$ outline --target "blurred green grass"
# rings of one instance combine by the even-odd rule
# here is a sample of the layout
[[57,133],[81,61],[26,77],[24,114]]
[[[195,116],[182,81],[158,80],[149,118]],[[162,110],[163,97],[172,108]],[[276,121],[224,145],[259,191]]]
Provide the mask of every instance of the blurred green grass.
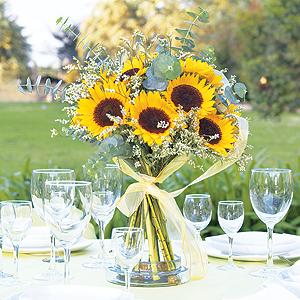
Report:
[[[41,102],[35,103],[6,103],[2,102],[0,105],[0,175],[5,171],[12,173],[21,170],[27,158],[31,159],[30,165],[32,169],[52,167],[56,166],[62,168],[71,168],[80,173],[81,165],[86,162],[90,156],[97,149],[90,147],[89,143],[83,143],[77,140],[73,140],[69,137],[57,137],[51,138],[51,128],[57,128],[58,130],[63,126],[59,123],[55,122],[56,119],[66,117],[65,113],[60,110],[65,106],[61,102],[45,103]],[[251,118],[249,142],[254,148],[248,151],[254,158],[263,150],[266,157],[263,164],[267,167],[273,167],[282,165],[284,168],[288,164],[294,167],[297,165],[297,159],[300,154],[299,129],[300,129],[300,114],[284,113],[280,120],[266,120],[259,118],[256,113],[247,111],[243,115]]]

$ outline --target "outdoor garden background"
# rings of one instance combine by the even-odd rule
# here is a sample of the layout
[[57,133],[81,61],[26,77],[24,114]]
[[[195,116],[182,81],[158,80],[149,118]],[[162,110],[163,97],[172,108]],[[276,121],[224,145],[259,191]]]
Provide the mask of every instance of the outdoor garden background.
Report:
[[[208,45],[213,46],[217,59],[216,64],[219,69],[228,68],[232,74],[237,74],[237,81],[246,84],[248,91],[245,102],[240,103],[244,108],[243,115],[250,118],[250,130],[249,143],[254,148],[248,151],[254,158],[243,173],[236,166],[232,166],[224,171],[190,188],[176,199],[181,209],[186,193],[210,193],[213,203],[213,218],[210,224],[203,232],[204,236],[223,233],[217,222],[216,209],[219,200],[243,200],[245,207],[245,220],[242,230],[265,230],[265,225],[260,222],[252,210],[249,197],[248,183],[250,170],[255,167],[274,167],[289,168],[293,170],[295,186],[292,206],[285,219],[275,226],[275,232],[286,232],[300,235],[300,83],[300,0],[234,0],[198,1],[156,0],[136,1],[102,0],[96,5],[91,15],[78,25],[83,36],[89,32],[90,45],[100,43],[110,51],[120,44],[119,36],[129,38],[134,30],[138,29],[148,36],[157,32],[169,33],[177,27],[181,27],[187,10],[192,11],[200,5],[210,13],[210,22],[202,26],[197,33],[200,38],[197,47],[198,51]],[[63,118],[65,113],[61,111],[63,104],[54,101],[51,94],[46,97],[37,95],[35,91],[31,94],[22,95],[17,88],[19,79],[25,84],[28,75],[34,83],[38,74],[51,79],[54,85],[61,78],[65,84],[76,79],[77,73],[66,74],[63,66],[67,63],[71,63],[74,55],[84,60],[85,51],[63,32],[53,32],[54,37],[61,41],[61,46],[56,49],[62,68],[42,67],[29,63],[31,59],[30,47],[17,20],[6,13],[6,1],[0,1],[0,201],[10,199],[30,199],[30,179],[32,170],[36,168],[73,168],[80,180],[81,167],[96,150],[89,145],[67,137],[59,137],[51,138],[51,129],[61,126],[54,120]],[[186,165],[164,183],[163,188],[169,191],[178,189],[200,175],[198,170]],[[113,219],[106,229],[106,237],[110,236],[111,228],[126,224],[126,218],[117,210]],[[124,191],[131,181],[124,176]],[[208,162],[202,162],[208,167]]]

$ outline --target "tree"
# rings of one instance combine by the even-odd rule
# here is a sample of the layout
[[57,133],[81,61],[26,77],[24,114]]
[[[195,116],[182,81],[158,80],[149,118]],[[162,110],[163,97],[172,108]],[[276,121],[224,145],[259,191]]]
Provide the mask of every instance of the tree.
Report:
[[155,0],[147,0],[143,1],[135,0],[107,0],[105,1],[100,1],[95,7],[92,15],[82,22],[81,27],[82,37],[88,33],[86,41],[91,40],[94,45],[97,43],[107,48],[108,53],[112,54],[118,51],[117,45],[122,45],[120,37],[130,39],[135,30],[139,30],[145,34],[150,39],[159,33],[165,36],[167,33],[171,33],[175,28],[183,25],[183,20],[187,20],[186,10],[192,6],[192,1],[167,0],[163,1]]
[[0,1],[0,83],[3,83],[12,78],[16,78],[22,74],[22,76],[27,77],[29,72],[27,65],[29,61],[29,57],[30,47],[26,41],[26,38],[21,34],[22,27],[18,26],[15,20],[10,20],[5,14],[5,2]]
[[256,108],[266,116],[278,116],[283,112],[286,107],[293,109],[300,107],[300,57],[299,53],[300,45],[300,0],[267,0],[262,3],[256,1],[252,1],[251,5],[247,11],[240,10],[237,16],[237,23],[235,35],[235,42],[233,45],[231,55],[236,58],[237,63],[241,70],[240,75],[243,81],[247,82],[249,90],[249,96]]

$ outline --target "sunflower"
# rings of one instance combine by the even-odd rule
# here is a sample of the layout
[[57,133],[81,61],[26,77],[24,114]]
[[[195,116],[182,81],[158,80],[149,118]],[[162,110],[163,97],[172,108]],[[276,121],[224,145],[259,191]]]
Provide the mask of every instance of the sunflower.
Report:
[[195,60],[191,57],[189,57],[184,61],[180,61],[182,72],[187,73],[195,73],[202,77],[206,79],[216,88],[221,87],[219,86],[224,85],[220,82],[222,79],[222,75],[216,75],[214,69],[213,71],[213,67],[206,62],[202,62],[201,60]]
[[169,134],[170,128],[174,126],[174,120],[178,115],[174,108],[161,98],[160,94],[157,92],[154,93],[150,92],[147,95],[145,91],[142,91],[139,96],[135,100],[135,104],[131,106],[130,111],[133,119],[137,120],[137,122],[132,124],[132,126],[137,127],[133,133],[136,135],[141,135],[143,139],[149,146],[155,142],[159,145],[163,144],[162,143],[162,137],[168,138]]
[[92,88],[88,88],[91,97],[78,100],[78,109],[76,109],[77,115],[72,120],[74,124],[78,124],[82,127],[86,127],[89,132],[100,139],[101,137],[105,138],[109,134],[109,130],[116,126],[115,122],[110,119],[107,115],[118,117],[124,120],[124,116],[122,110],[128,111],[129,94],[129,90],[126,90],[124,84],[115,84],[112,80],[108,80],[108,82],[104,82],[102,87],[98,84]]
[[189,112],[193,108],[200,108],[199,113],[204,116],[214,110],[213,106],[215,102],[212,100],[214,96],[215,89],[210,84],[206,85],[206,80],[202,79],[199,83],[199,76],[187,75],[183,75],[169,82],[169,85],[166,91],[162,93],[168,101],[177,107],[181,106],[185,112]]
[[124,64],[124,65],[120,79],[120,81],[124,81],[126,77],[127,76],[131,77],[135,75],[138,76],[140,76],[146,73],[147,68],[144,68],[143,63],[143,57],[140,55],[136,56],[138,57],[133,57],[132,60],[127,60]]
[[232,125],[232,120],[226,119],[225,120],[224,115],[217,115],[214,113],[210,113],[212,114],[207,115],[199,120],[199,129],[198,134],[203,138],[205,145],[225,156],[227,155],[226,149],[230,150],[234,148],[233,143],[237,140],[234,136],[234,132],[238,129]]

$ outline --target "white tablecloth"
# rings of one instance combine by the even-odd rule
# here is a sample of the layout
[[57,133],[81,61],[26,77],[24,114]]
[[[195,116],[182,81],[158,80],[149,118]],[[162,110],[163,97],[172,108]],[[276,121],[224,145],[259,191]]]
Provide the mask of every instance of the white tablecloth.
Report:
[[[210,264],[208,274],[201,281],[189,281],[188,283],[171,287],[155,287],[151,288],[139,287],[132,287],[131,292],[135,294],[135,299],[154,300],[152,299],[175,300],[180,300],[184,299],[191,300],[209,300],[236,299],[250,295],[262,290],[262,286],[266,279],[258,278],[250,276],[249,272],[259,270],[265,266],[265,262],[237,262],[235,263],[245,268],[235,272],[229,272],[217,270],[217,267],[226,263],[226,260],[209,257]],[[84,268],[82,264],[92,260],[88,257],[97,253],[99,248],[98,240],[92,240],[93,244],[84,250],[72,253],[70,265],[71,269],[71,273],[74,277],[71,281],[71,285],[78,285],[99,286],[120,288],[125,291],[125,287],[115,285],[107,282],[104,269],[92,269]],[[46,254],[40,255],[20,254],[19,259],[19,271],[20,279],[24,279],[32,281],[31,285],[24,287],[10,287],[0,286],[0,299],[3,300],[12,295],[26,290],[45,285],[63,284],[63,281],[57,282],[46,282],[35,280],[31,277],[47,270],[49,264],[41,262],[43,258],[49,256]],[[4,272],[12,272],[13,268],[13,260],[12,253],[3,253]],[[57,267],[59,271],[63,272],[63,264],[59,263]],[[275,264],[283,268],[288,266],[281,263],[275,262]],[[110,241],[106,239],[106,245],[110,248]]]

